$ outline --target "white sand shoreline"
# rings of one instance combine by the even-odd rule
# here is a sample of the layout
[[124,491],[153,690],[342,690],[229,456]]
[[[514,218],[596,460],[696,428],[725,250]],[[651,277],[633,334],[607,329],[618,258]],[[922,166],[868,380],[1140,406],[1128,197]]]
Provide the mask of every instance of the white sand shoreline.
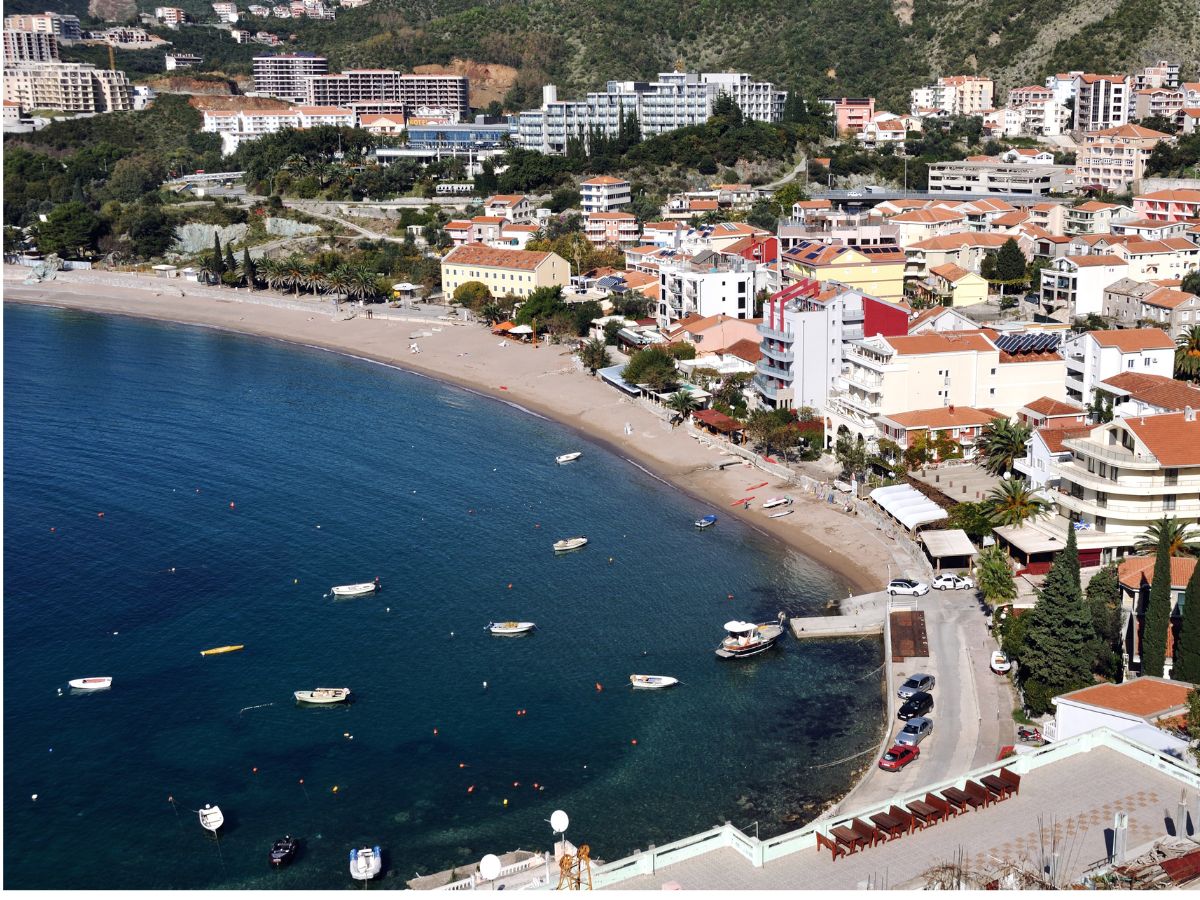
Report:
[[[864,521],[850,517],[757,468],[716,469],[720,451],[693,439],[684,428],[671,429],[645,408],[580,370],[563,348],[510,345],[502,349],[497,338],[480,325],[449,326],[431,337],[419,338],[420,354],[409,353],[410,329],[421,322],[377,318],[331,319],[326,309],[270,305],[230,292],[208,297],[190,289],[187,296],[172,296],[179,288],[151,278],[87,272],[60,273],[56,280],[32,286],[20,283],[27,270],[5,266],[4,301],[129,316],[212,328],[339,354],[443,381],[535,416],[553,420],[594,440],[645,472],[723,515],[731,515],[833,570],[856,591],[877,591],[886,580],[886,566],[899,563],[892,540]],[[771,483],[757,494],[793,491],[800,515],[768,520],[759,510],[733,510],[729,503],[746,494],[745,480]],[[294,299],[258,291],[254,298]]]

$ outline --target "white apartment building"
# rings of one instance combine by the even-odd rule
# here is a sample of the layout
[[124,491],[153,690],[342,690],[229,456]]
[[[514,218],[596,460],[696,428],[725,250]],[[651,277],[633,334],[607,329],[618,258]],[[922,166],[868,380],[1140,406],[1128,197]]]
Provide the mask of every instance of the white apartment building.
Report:
[[1078,152],[1074,176],[1076,186],[1099,185],[1115,193],[1123,193],[1129,190],[1132,182],[1142,180],[1146,164],[1154,147],[1162,140],[1171,140],[1169,135],[1133,124],[1086,133]]
[[617,211],[589,213],[585,215],[584,232],[589,241],[598,246],[634,246],[640,242],[639,226],[636,217],[630,213]]
[[489,216],[498,216],[514,223],[524,223],[532,221],[534,214],[534,206],[528,197],[518,194],[507,195],[499,194],[487,198],[484,202],[484,213]]
[[609,176],[597,176],[580,183],[581,205],[585,214],[617,211],[631,203],[631,192],[630,183],[626,180]]
[[1073,456],[1055,465],[1059,481],[1056,499],[1059,514],[1071,523],[1081,523],[1091,547],[1103,548],[1103,561],[1130,552],[1152,522],[1168,517],[1195,524],[1200,516],[1200,426],[1193,408],[1181,412],[1121,418],[1094,427],[1087,435],[1063,440]]
[[946,194],[1009,194],[1025,196],[1045,196],[1070,190],[1076,181],[1069,167],[1053,165],[1032,166],[1022,163],[1004,163],[997,161],[973,161],[965,160],[933,163],[928,166],[928,189],[931,193]]
[[1168,120],[1174,120],[1180,115],[1185,103],[1183,91],[1176,89],[1160,87],[1139,89],[1133,93],[1132,107],[1130,115],[1130,119],[1142,119],[1150,117],[1161,117]]
[[238,11],[235,3],[229,2],[217,2],[210,5],[219,22],[226,23],[237,23],[239,16]]
[[68,15],[51,12],[45,12],[40,14],[18,14],[5,17],[3,26],[5,30],[26,31],[52,34],[60,41],[77,41],[83,39],[79,18],[73,15]]
[[454,111],[455,123],[469,112],[469,85],[466,76],[408,74],[386,69],[350,69],[338,74],[322,74],[307,78],[304,90],[305,102],[311,105],[330,105],[345,106],[350,103],[365,101],[390,101],[402,103],[411,110],[426,107]]
[[1080,71],[1073,71],[1068,73],[1058,73],[1047,78],[1045,82],[1046,88],[1051,91],[1055,102],[1065,105],[1075,96],[1076,88],[1076,78],[1085,74]]
[[1173,377],[1175,343],[1166,332],[1156,328],[1141,328],[1084,332],[1065,341],[1063,347],[1063,354],[1066,361],[1066,392],[1069,399],[1085,405],[1092,404],[1096,387],[1099,383],[1123,372],[1128,372]]
[[71,112],[90,113],[133,110],[133,86],[124,72],[98,69],[84,63],[44,62],[23,62],[12,66],[6,65],[3,72],[3,99],[17,103],[24,109],[50,109]]
[[18,31],[5,29],[3,33],[3,61],[5,66],[21,62],[49,62],[58,61],[60,57],[58,41],[54,34],[49,32]]
[[244,142],[288,128],[304,129],[325,125],[350,127],[355,124],[355,115],[352,110],[334,107],[318,107],[300,106],[283,110],[208,110],[204,111],[202,131],[221,134],[223,155],[230,155]]
[[180,25],[186,23],[189,19],[188,15],[185,10],[180,8],[168,7],[156,7],[154,11],[154,16],[156,20],[169,27],[176,28]]
[[723,315],[736,319],[752,319],[757,291],[766,288],[771,284],[771,274],[763,267],[741,257],[721,257],[711,251],[704,251],[693,257],[660,263],[659,272],[660,293],[656,319],[661,330],[671,329],[678,321],[690,315],[708,316]]
[[781,118],[786,94],[768,82],[755,82],[745,73],[659,73],[658,80],[653,82],[609,81],[604,92],[592,92],[582,101],[559,101],[555,85],[544,85],[542,107],[522,112],[517,117],[517,143],[523,148],[553,154],[564,154],[569,139],[586,138],[594,128],[611,137],[618,136],[624,116],[635,113],[643,136],[659,134],[690,125],[702,124],[709,118],[714,100],[724,92],[737,103],[746,118],[774,123]]
[[1125,260],[1113,254],[1095,254],[1082,256],[1067,256],[1055,258],[1041,270],[1039,299],[1032,313],[1040,321],[1055,321],[1067,323],[1090,314],[1102,314],[1105,288],[1121,278],[1127,277],[1129,268]]
[[170,71],[181,69],[194,68],[202,63],[203,58],[197,55],[184,53],[165,54],[165,70]]
[[307,102],[307,80],[312,76],[328,74],[328,58],[305,52],[259,56],[253,58],[254,91],[297,103]]
[[1132,104],[1130,79],[1123,75],[1078,74],[1075,78],[1074,94],[1075,104],[1073,127],[1081,131],[1100,131],[1118,127],[1128,122]]
[[922,109],[943,110],[952,115],[973,116],[993,108],[994,83],[991,78],[967,75],[940,77],[935,84],[913,90],[910,95],[910,111],[915,114]]
[[1146,67],[1132,75],[1130,80],[1133,91],[1156,88],[1178,88],[1180,84],[1181,68],[1180,64],[1160,59],[1155,65]]

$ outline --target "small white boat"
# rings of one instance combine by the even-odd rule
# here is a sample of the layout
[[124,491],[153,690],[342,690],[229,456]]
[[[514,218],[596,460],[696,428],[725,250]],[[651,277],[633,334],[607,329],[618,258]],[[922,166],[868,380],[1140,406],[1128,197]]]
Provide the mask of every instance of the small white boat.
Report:
[[784,633],[785,615],[781,612],[776,621],[757,624],[736,620],[725,623],[727,635],[715,652],[719,658],[742,658],[758,654],[772,647]]
[[343,702],[348,699],[351,692],[349,688],[319,688],[309,691],[294,691],[294,697],[298,702],[316,704],[329,704]]
[[382,860],[380,847],[376,846],[372,848],[364,848],[350,851],[349,869],[352,876],[355,880],[369,880],[378,875],[381,870]]
[[662,676],[634,674],[630,676],[631,686],[636,689],[660,689],[670,687],[678,684],[678,679],[670,676]]
[[992,651],[990,665],[992,671],[998,674],[1005,674],[1011,670],[1011,662],[1005,653],[1000,650]]
[[111,687],[112,681],[112,677],[90,677],[70,680],[68,683],[71,688],[90,691],[107,689]]
[[767,518],[781,518],[790,515],[796,511],[789,508],[781,511],[769,514]]
[[588,538],[581,536],[556,541],[553,545],[554,552],[565,552],[579,549],[588,543]]
[[206,804],[204,808],[198,811],[200,823],[202,827],[216,834],[217,830],[221,827],[224,821],[223,813],[218,806]]
[[580,452],[572,452],[557,456],[555,460],[557,464],[563,464],[571,462],[581,457],[582,453]]
[[762,509],[770,509],[781,506],[790,506],[793,502],[792,498],[784,496],[785,497],[777,497],[769,499],[762,504]]
[[695,521],[695,527],[702,529],[710,527],[717,523],[718,517],[713,514],[708,514]]
[[509,622],[493,622],[488,624],[487,629],[491,634],[501,636],[516,636],[526,634],[532,632],[536,627],[535,623],[529,622],[507,621]]
[[377,577],[374,582],[335,586],[330,589],[330,594],[336,598],[345,599],[355,598],[368,595],[376,592],[380,587],[379,579]]

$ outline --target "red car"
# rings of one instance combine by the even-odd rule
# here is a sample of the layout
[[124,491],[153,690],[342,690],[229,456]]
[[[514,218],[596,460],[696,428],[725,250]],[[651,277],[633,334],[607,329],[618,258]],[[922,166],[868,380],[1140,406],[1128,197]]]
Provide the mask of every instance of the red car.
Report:
[[878,764],[881,769],[888,771],[899,771],[919,757],[920,753],[919,747],[895,745],[886,752],[880,760]]

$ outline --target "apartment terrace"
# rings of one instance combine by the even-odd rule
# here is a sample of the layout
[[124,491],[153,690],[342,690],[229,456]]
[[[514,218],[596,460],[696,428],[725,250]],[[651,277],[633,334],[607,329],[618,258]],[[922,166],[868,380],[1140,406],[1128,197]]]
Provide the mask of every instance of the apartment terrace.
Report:
[[[1190,804],[1200,786],[1200,771],[1103,727],[1013,758],[979,767],[951,781],[929,785],[876,805],[842,812],[781,836],[761,840],[744,834],[729,823],[659,848],[652,847],[593,870],[595,887],[653,891],[669,880],[686,889],[832,889],[924,887],[926,872],[959,859],[986,884],[1004,866],[1014,864],[1035,874],[1058,852],[1056,883],[1065,886],[1106,865],[1109,856],[1108,833],[1118,812],[1128,815],[1128,848],[1134,849],[1168,834],[1166,809],[1174,809],[1182,790],[1188,791]],[[989,799],[948,810],[927,823],[875,828],[898,810],[919,806],[931,795],[955,796],[963,787],[992,781],[1003,765],[1020,779],[1016,794],[989,793]],[[844,856],[827,849],[847,829],[862,831],[855,823],[877,834]]]

